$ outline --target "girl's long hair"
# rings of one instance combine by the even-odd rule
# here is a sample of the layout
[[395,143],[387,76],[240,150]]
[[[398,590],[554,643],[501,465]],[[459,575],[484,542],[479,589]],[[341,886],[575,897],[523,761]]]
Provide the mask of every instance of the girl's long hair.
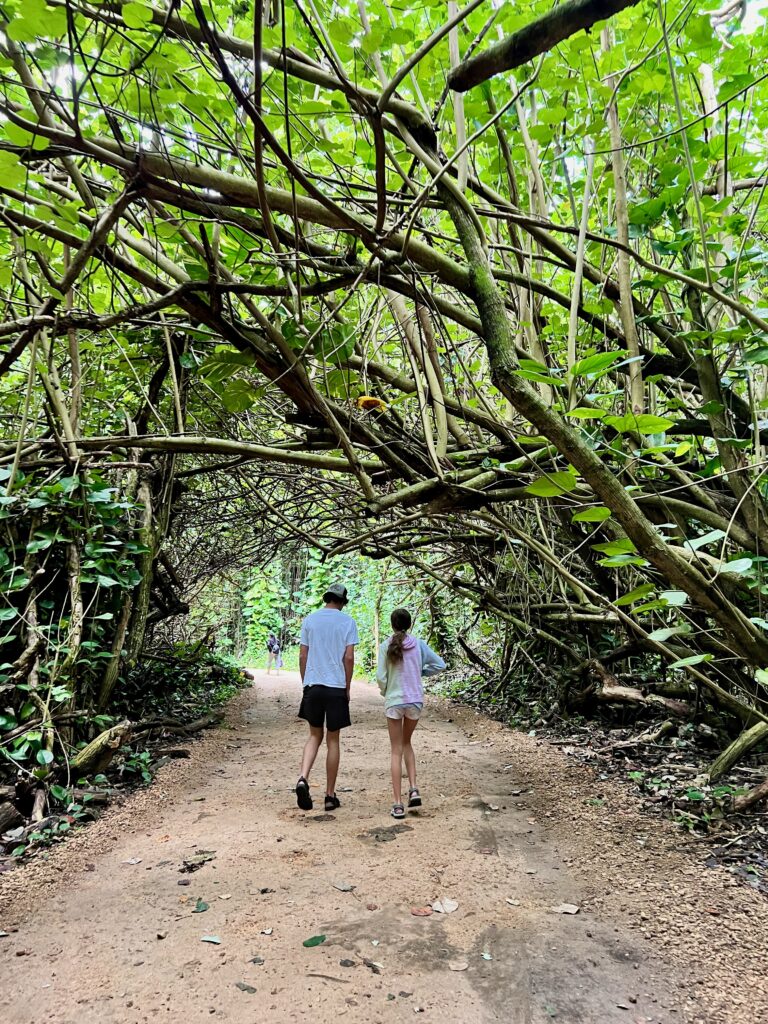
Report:
[[393,631],[393,635],[390,641],[387,652],[387,660],[392,663],[398,663],[403,661],[403,645],[405,640],[406,634],[412,623],[412,617],[408,610],[402,608],[398,608],[393,611],[391,615],[391,624]]

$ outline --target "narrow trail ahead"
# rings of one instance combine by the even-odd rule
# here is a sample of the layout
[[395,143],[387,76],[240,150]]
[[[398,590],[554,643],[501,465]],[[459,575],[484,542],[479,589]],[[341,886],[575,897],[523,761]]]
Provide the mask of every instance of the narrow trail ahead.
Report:
[[[156,782],[43,860],[0,880],[0,969],[0,1020],[13,1024],[136,1024],[148,1021],[331,1022],[340,1017],[363,1024],[409,1021],[472,1022],[599,1024],[678,1021],[734,1024],[767,1019],[764,963],[768,916],[761,899],[720,872],[707,871],[675,850],[680,832],[642,817],[611,783],[596,783],[592,772],[570,766],[563,755],[472,713],[432,701],[415,738],[425,807],[400,826],[389,817],[388,752],[380,700],[372,686],[354,685],[353,728],[342,737],[341,809],[329,816],[322,812],[323,772],[319,763],[312,778],[317,811],[299,813],[291,793],[305,729],[296,719],[298,676],[260,676],[254,688],[234,699],[225,726],[195,744],[191,759],[162,769]],[[459,902],[456,912],[419,919],[410,912],[441,896]],[[179,869],[200,850],[216,854],[191,875]],[[581,906],[578,916],[552,912],[562,902]],[[305,938],[325,933],[325,944],[305,949]],[[193,913],[199,898],[209,905],[203,913]]]

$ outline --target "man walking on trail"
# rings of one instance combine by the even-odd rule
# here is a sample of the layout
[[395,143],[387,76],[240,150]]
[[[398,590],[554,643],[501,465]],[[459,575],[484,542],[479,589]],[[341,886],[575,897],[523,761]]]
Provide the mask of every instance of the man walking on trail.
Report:
[[331,811],[341,806],[335,791],[340,755],[340,730],[350,725],[349,701],[354,664],[354,647],[359,641],[356,622],[342,610],[348,602],[347,587],[337,583],[329,586],[323,597],[324,607],[308,615],[301,626],[300,671],[303,688],[303,694],[298,716],[309,723],[309,735],[304,748],[300,775],[295,790],[299,809],[311,810],[313,806],[308,779],[325,734],[327,749],[325,811]]

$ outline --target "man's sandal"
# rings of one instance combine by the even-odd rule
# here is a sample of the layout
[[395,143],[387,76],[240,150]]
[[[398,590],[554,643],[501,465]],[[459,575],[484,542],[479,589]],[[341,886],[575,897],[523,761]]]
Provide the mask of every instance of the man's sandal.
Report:
[[418,788],[415,787],[409,790],[409,800],[408,805],[409,809],[414,808],[418,808],[422,806],[422,800]]
[[403,804],[394,804],[391,811],[391,816],[396,819],[401,819],[405,818],[405,809]]
[[325,798],[324,807],[326,812],[332,811],[340,807],[341,803],[335,794],[331,795],[326,794]]
[[295,790],[297,800],[297,804],[299,808],[305,811],[312,810],[313,806],[313,802],[310,794],[308,782],[304,777],[300,777],[296,785]]

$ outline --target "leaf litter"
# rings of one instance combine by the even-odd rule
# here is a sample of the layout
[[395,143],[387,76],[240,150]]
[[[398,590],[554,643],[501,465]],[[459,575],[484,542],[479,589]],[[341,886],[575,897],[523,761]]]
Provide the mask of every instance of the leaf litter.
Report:
[[452,913],[459,908],[459,903],[457,901],[444,897],[431,903],[431,909],[437,913],[446,914]]

